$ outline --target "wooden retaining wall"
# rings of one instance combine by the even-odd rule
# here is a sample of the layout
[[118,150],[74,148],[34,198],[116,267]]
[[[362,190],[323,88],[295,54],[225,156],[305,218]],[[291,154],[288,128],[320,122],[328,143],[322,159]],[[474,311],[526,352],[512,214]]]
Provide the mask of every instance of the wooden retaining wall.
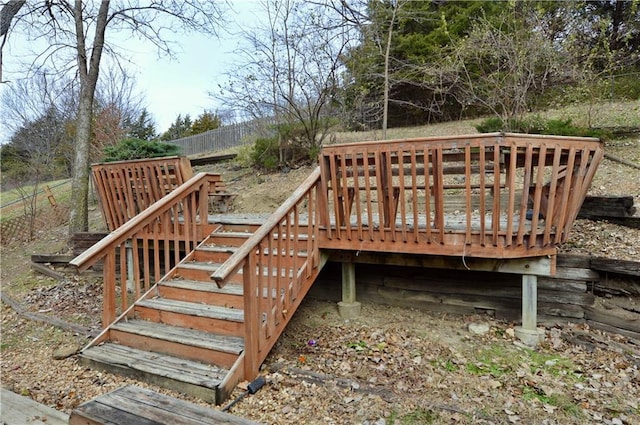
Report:
[[[387,266],[364,264],[356,264],[356,287],[357,299],[362,302],[376,303],[422,309],[437,313],[470,314],[484,314],[497,319],[517,322],[521,321],[521,300],[522,282],[521,275],[491,272]],[[558,255],[556,277],[538,277],[538,322],[549,325],[570,322],[584,323],[640,339],[640,314],[630,314],[617,315],[599,307],[596,294],[601,293],[607,284],[603,274],[591,269],[591,257]],[[341,301],[341,264],[332,262],[327,265],[310,291],[310,297],[334,301]],[[640,294],[629,294],[639,299]],[[637,280],[640,285],[640,278],[630,277]]]

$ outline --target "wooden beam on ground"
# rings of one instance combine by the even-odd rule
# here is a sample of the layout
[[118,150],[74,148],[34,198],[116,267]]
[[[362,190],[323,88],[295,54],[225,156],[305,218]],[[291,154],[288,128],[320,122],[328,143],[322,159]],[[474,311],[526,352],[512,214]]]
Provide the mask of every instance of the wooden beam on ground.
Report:
[[614,273],[631,276],[640,276],[640,261],[634,261],[620,260],[601,257],[595,257],[591,259],[591,268],[595,270]]
[[89,335],[93,332],[91,329],[77,324],[67,322],[56,317],[52,317],[42,314],[28,311],[21,305],[10,297],[4,292],[0,292],[1,301],[10,306],[17,314],[30,320],[47,323],[49,325],[63,329],[67,331],[73,332],[85,335]]
[[35,263],[46,263],[65,264],[69,263],[76,256],[72,255],[61,255],[55,254],[51,255],[45,254],[32,254],[31,257],[31,261]]
[[63,281],[67,278],[65,276],[55,271],[44,265],[37,263],[32,262],[31,265],[32,270],[58,280],[59,281]]
[[587,196],[583,202],[578,214],[578,218],[593,218],[616,217],[625,217],[632,216],[635,212],[633,196]]
[[225,161],[236,158],[237,154],[232,153],[230,154],[218,154],[208,155],[204,156],[202,155],[195,157],[190,157],[189,159],[192,166],[197,166],[211,164],[220,162]]

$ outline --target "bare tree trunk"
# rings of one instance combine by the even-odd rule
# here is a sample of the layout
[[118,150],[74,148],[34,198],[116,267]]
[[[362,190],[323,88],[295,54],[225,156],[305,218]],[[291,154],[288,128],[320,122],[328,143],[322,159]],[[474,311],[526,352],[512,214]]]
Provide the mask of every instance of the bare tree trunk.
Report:
[[91,124],[93,112],[94,95],[99,73],[99,65],[103,49],[109,5],[109,0],[103,0],[97,17],[93,46],[90,59],[87,58],[88,51],[85,43],[86,39],[82,13],[83,6],[81,0],[76,0],[74,7],[74,18],[76,27],[77,49],[77,59],[81,84],[77,118],[77,124],[74,169],[72,188],[69,235],[88,230],[89,157],[91,138]]
[[393,7],[393,11],[389,26],[385,51],[384,62],[384,88],[383,111],[383,121],[382,128],[383,140],[387,139],[388,116],[389,94],[390,89],[389,76],[389,62],[393,31],[394,25],[396,18],[397,11],[401,4],[397,3]]

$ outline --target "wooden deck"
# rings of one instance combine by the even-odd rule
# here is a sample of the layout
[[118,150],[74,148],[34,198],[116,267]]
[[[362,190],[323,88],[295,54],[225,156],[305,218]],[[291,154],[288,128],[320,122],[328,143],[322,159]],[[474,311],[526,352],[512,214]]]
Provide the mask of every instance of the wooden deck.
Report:
[[[436,255],[473,256],[489,258],[520,258],[554,254],[557,245],[565,241],[599,163],[604,153],[601,143],[594,139],[495,133],[481,135],[414,139],[332,145],[324,148],[320,154],[321,180],[321,247],[328,249],[351,249],[356,245],[359,250],[383,252],[407,252]],[[452,200],[458,200],[460,209],[448,215],[445,206]]]
[[[256,379],[261,365],[330,256],[343,259],[343,300],[340,312],[356,311],[354,255],[376,253],[398,258],[407,253],[413,258],[460,259],[464,266],[523,274],[523,332],[536,338],[536,276],[554,275],[557,246],[565,241],[603,154],[602,144],[594,139],[497,133],[493,134],[333,145],[322,148],[319,166],[261,226],[246,221],[225,223],[211,215],[209,198],[223,187],[219,175],[199,173],[121,224],[108,236],[71,262],[81,271],[103,260],[104,286],[103,332],[82,351],[82,358],[92,366],[131,375],[217,403],[224,402],[239,381]],[[124,170],[118,174],[118,197],[110,196],[113,209],[130,204],[131,188],[149,190],[157,185],[139,182],[140,174]]]

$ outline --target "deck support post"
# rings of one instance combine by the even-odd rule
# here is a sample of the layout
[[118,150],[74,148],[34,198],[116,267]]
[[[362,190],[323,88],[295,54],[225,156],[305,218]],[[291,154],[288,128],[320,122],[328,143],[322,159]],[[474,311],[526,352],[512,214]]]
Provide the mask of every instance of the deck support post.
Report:
[[133,258],[133,248],[131,240],[127,240],[125,243],[126,259],[127,275],[126,288],[129,293],[133,293],[135,289],[134,274],[133,269],[134,271]]
[[537,275],[525,275],[522,275],[522,326],[515,327],[515,335],[524,343],[529,346],[537,346],[544,338],[544,330],[537,329]]
[[356,301],[355,262],[342,262],[342,301],[338,303],[338,308],[340,316],[345,320],[351,319],[359,316],[361,309],[361,303]]

